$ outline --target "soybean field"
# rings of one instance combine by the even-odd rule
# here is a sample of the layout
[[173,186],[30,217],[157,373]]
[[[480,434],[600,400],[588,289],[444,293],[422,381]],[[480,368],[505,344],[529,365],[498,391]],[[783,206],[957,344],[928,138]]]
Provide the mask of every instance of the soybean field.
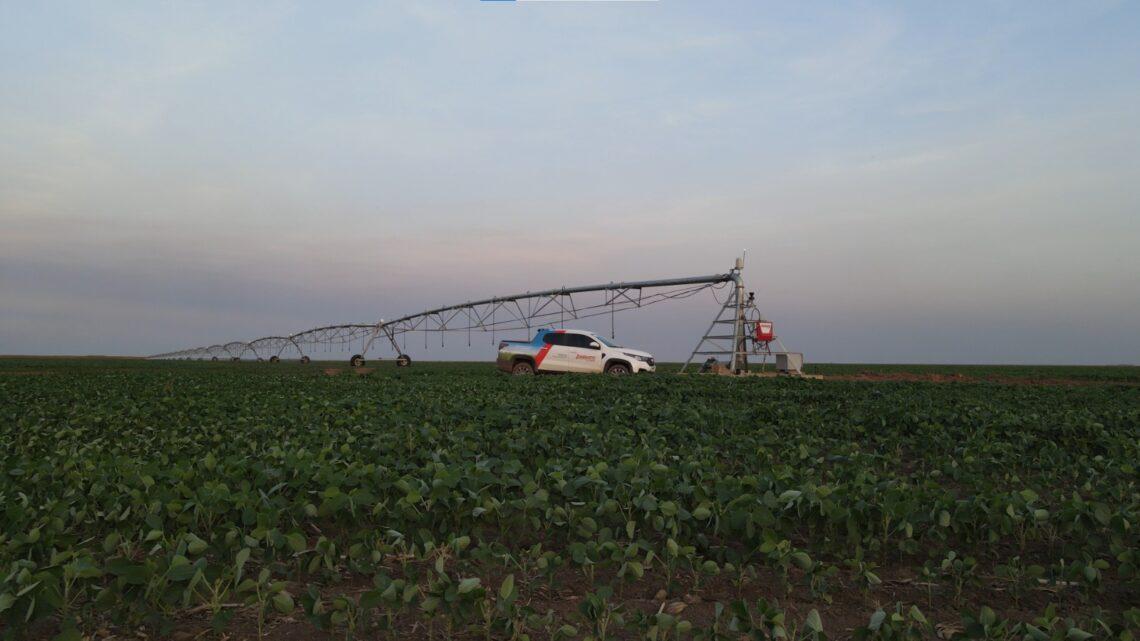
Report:
[[851,366],[816,369],[833,379],[805,380],[691,375],[510,377],[485,364],[419,363],[405,370],[386,365],[354,371],[330,365],[39,359],[0,361],[0,635],[38,639],[692,639],[725,640],[924,639],[1133,640],[1140,631],[1140,375],[1135,368],[954,369]]

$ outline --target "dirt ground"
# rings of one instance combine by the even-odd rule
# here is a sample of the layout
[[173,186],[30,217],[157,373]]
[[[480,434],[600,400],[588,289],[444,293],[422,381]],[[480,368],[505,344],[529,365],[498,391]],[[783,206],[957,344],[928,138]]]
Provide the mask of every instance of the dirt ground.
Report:
[[[813,597],[796,572],[790,576],[790,593],[775,572],[767,569],[740,584],[722,576],[697,580],[690,575],[674,576],[672,591],[666,591],[666,576],[648,571],[640,581],[626,584],[599,573],[594,584],[600,585],[611,581],[615,588],[613,603],[619,603],[628,620],[636,610],[651,616],[663,609],[693,623],[695,629],[712,624],[717,601],[726,605],[740,598],[752,604],[761,598],[785,611],[789,636],[801,626],[812,608],[819,610],[826,634],[832,639],[849,639],[856,627],[864,626],[878,607],[891,612],[897,603],[903,604],[903,611],[916,604],[944,640],[961,630],[962,613],[977,613],[983,605],[1014,621],[1030,621],[1043,613],[1049,604],[1056,604],[1060,616],[1076,616],[1098,606],[1119,612],[1136,604],[1128,602],[1136,596],[1109,585],[1092,603],[1083,599],[1074,587],[1041,585],[1014,599],[996,577],[982,572],[977,583],[955,598],[948,586],[926,582],[908,565],[901,563],[877,569],[883,584],[864,591],[837,578],[825,598]],[[238,604],[227,605],[235,614],[221,632],[214,632],[210,624],[211,613],[200,607],[174,616],[174,626],[166,635],[147,629],[126,630],[107,625],[91,636],[92,640],[169,638],[178,641],[194,639],[225,641],[258,640],[256,609]],[[545,578],[536,578],[520,585],[519,605],[526,605],[538,613],[554,612],[555,630],[565,622],[577,626],[580,635],[587,632],[577,612],[582,599],[592,588],[581,570],[562,568],[550,589]],[[427,619],[418,612],[397,617],[395,637],[382,630],[357,630],[351,639],[411,639],[420,641],[485,638],[483,629],[454,630],[450,637],[443,631],[441,622],[430,631]],[[298,607],[291,615],[268,614],[261,638],[291,641],[350,638],[344,629],[320,630],[307,621],[297,598]],[[364,577],[345,577],[345,581],[322,587],[322,596],[358,595],[372,587]],[[502,577],[486,577],[485,584],[490,599]],[[636,639],[633,630],[616,630],[613,639]],[[295,597],[308,588],[300,583],[289,586]],[[549,639],[544,630],[532,630],[531,639]],[[39,637],[51,638],[51,631],[43,630]]]

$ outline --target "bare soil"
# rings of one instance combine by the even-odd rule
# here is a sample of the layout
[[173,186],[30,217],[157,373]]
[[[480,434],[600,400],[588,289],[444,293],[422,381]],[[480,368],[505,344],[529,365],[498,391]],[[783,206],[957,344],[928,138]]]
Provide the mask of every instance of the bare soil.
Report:
[[[619,604],[627,619],[638,610],[649,616],[666,609],[699,627],[713,624],[716,604],[742,599],[752,604],[761,598],[785,611],[788,631],[801,627],[809,611],[817,608],[830,639],[849,639],[856,628],[865,625],[877,608],[892,611],[896,603],[918,606],[930,622],[948,636],[960,627],[963,613],[977,613],[984,604],[1010,620],[1029,621],[1042,614],[1049,604],[1056,604],[1059,616],[1078,616],[1099,607],[1118,612],[1135,605],[1136,594],[1131,594],[1114,581],[1106,581],[1105,591],[1092,596],[1080,594],[1076,588],[1062,585],[1038,585],[1015,599],[1001,580],[984,573],[958,596],[949,585],[926,582],[909,564],[877,568],[882,584],[865,591],[838,576],[825,597],[813,597],[797,572],[789,576],[790,592],[775,572],[768,569],[739,584],[724,576],[696,578],[688,573],[673,578],[671,587],[662,572],[647,572],[639,582],[623,583],[600,572],[592,583],[580,569],[561,568],[551,586],[543,576],[517,583],[521,593],[518,604],[529,607],[538,613],[553,612],[557,627],[568,622],[586,634],[584,621],[576,614],[583,598],[597,585],[615,584],[614,603]],[[211,613],[199,607],[174,616],[174,627],[167,635],[145,629],[126,630],[107,625],[90,638],[95,639],[154,639],[240,641],[259,639],[256,608],[231,604],[236,613],[221,632],[214,632],[210,625]],[[455,630],[448,636],[440,619],[429,633],[428,620],[418,612],[404,613],[397,618],[395,636],[380,630],[356,630],[353,639],[412,639],[420,641],[485,638],[483,629]],[[291,615],[268,614],[261,638],[291,640],[346,639],[346,629],[320,630],[307,621],[297,598],[298,607]],[[355,576],[322,588],[322,597],[356,596],[372,587],[367,577]],[[494,598],[501,576],[484,577],[488,598]],[[612,639],[636,639],[632,630],[617,630]],[[295,597],[307,589],[307,585],[295,584],[289,587]],[[532,630],[531,639],[548,639],[544,631]],[[52,631],[45,630],[32,636],[49,639]]]
[[366,375],[375,371],[375,368],[363,367],[333,367],[323,369],[323,373],[329,376],[335,376],[342,375],[346,373],[351,373],[357,375]]

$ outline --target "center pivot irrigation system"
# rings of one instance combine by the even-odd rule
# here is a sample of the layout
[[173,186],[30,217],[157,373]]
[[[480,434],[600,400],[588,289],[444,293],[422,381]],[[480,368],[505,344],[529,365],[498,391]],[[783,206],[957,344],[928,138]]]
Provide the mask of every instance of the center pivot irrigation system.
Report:
[[[761,318],[752,292],[746,295],[742,275],[744,260],[739,257],[730,271],[721,274],[657,280],[633,281],[554,289],[490,298],[451,305],[374,323],[328,325],[285,336],[268,336],[246,342],[238,341],[153,355],[151,359],[229,360],[238,361],[246,357],[273,362],[295,355],[303,363],[310,363],[310,354],[322,349],[343,348],[360,343],[361,349],[349,359],[352,367],[364,366],[365,356],[377,341],[387,342],[395,352],[397,366],[409,366],[412,360],[405,354],[408,334],[422,331],[426,348],[428,334],[438,331],[442,345],[446,332],[465,332],[469,346],[473,332],[491,332],[493,344],[496,332],[563,326],[566,321],[610,315],[612,330],[616,313],[666,301],[691,297],[705,290],[727,290],[728,296],[681,370],[687,369],[694,360],[705,357],[705,367],[724,357],[730,373],[748,372],[750,354],[765,363],[773,357],[778,371],[800,374],[802,356],[785,351],[772,330],[772,323]],[[777,352],[772,349],[773,342],[780,347]]]

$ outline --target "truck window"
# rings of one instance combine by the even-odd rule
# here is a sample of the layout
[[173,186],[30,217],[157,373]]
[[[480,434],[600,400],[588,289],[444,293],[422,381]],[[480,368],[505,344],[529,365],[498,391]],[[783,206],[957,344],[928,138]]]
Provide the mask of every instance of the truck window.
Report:
[[570,339],[569,345],[572,347],[590,349],[590,342],[594,342],[593,338],[589,336],[580,334],[573,334],[571,335],[567,335]]
[[563,346],[567,345],[566,334],[557,334],[552,332],[546,334],[543,338],[543,342],[548,345]]

